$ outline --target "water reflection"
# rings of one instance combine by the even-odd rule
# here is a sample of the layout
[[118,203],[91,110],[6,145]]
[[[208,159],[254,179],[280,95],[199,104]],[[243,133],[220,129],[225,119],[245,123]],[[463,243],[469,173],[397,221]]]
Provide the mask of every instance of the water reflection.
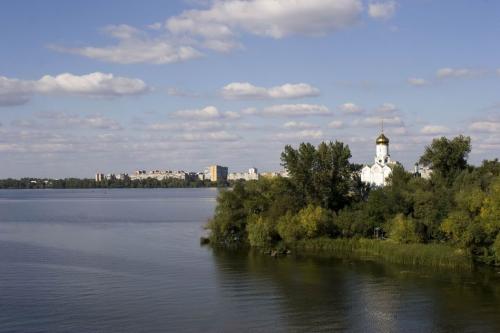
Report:
[[[252,301],[258,309],[270,302],[274,303],[274,310],[283,321],[278,328],[290,331],[305,331],[309,330],[377,332],[446,332],[450,331],[495,332],[500,331],[500,279],[494,271],[488,270],[474,273],[440,272],[369,262],[344,261],[339,259],[289,257],[276,259],[253,252],[241,252],[214,250],[214,258],[217,269],[217,282],[231,300],[237,304],[243,305],[249,301],[248,291],[257,289],[261,292]],[[277,323],[270,320],[266,324],[275,328]]]
[[438,272],[377,263],[310,257],[289,257],[276,259],[254,252],[219,251],[199,246],[199,238],[203,231],[202,226],[213,213],[216,191],[209,189],[186,189],[182,190],[119,190],[105,191],[89,190],[67,191],[0,191],[0,332],[240,332],[251,331],[274,332],[347,331],[370,332],[444,332],[455,331],[488,332],[500,331],[500,275],[491,270],[476,272]]

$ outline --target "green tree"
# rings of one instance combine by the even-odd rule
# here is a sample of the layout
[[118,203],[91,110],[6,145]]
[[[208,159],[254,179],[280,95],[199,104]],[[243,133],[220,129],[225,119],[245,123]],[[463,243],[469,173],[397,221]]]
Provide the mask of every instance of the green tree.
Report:
[[467,159],[471,149],[471,142],[470,137],[466,137],[461,135],[450,140],[446,137],[442,137],[438,139],[434,139],[431,144],[425,148],[425,152],[420,158],[420,163],[431,167],[434,173],[443,177],[447,180],[449,185],[451,184],[459,172],[467,168]]
[[306,203],[317,205],[337,211],[349,203],[350,199],[349,197],[352,179],[351,174],[352,167],[349,161],[351,155],[349,147],[340,142],[332,142],[326,143],[324,142],[319,145],[317,149],[312,145],[308,143],[302,143],[297,150],[288,145],[283,152],[281,156],[282,164],[290,174],[292,180]]

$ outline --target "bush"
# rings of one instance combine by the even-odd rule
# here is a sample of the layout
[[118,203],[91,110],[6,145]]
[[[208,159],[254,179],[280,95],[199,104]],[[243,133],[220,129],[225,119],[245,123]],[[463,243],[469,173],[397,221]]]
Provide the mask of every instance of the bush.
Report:
[[261,216],[254,215],[248,218],[247,229],[248,239],[251,246],[258,247],[265,247],[271,245],[273,240],[276,238],[277,234],[275,227],[271,220],[265,218]]
[[319,206],[308,205],[308,206],[301,210],[295,215],[288,213],[286,215],[279,219],[277,229],[279,236],[287,243],[292,243],[301,239],[310,239],[325,235],[330,231],[332,224],[332,217],[329,211]]
[[399,243],[407,244],[408,243],[418,243],[422,241],[416,230],[416,225],[412,219],[404,216],[403,214],[399,214],[392,220],[391,224],[389,236],[391,239]]
[[300,220],[297,215],[293,215],[293,214],[289,212],[283,216],[278,220],[277,231],[282,240],[286,243],[292,243],[298,240],[303,238],[304,234],[305,234],[303,226],[300,224]]
[[500,234],[498,234],[494,243],[493,248],[495,255],[496,264],[499,265],[500,265]]
[[322,235],[326,235],[330,228],[332,218],[329,211],[319,206],[308,205],[307,207],[303,209],[298,213],[298,217],[303,228],[305,238],[311,239]]

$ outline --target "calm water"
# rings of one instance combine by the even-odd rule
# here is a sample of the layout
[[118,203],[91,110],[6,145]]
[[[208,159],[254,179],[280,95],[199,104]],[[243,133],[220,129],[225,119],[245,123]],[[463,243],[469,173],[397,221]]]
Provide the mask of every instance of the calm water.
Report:
[[0,332],[232,332],[251,331],[274,332],[280,331],[437,332],[500,332],[500,274],[493,270],[469,273],[435,272],[378,263],[290,257],[277,259],[255,254],[222,252],[199,246],[199,237],[204,233],[202,226],[213,213],[217,191],[213,189],[129,189],[125,190],[76,190],[0,191]]

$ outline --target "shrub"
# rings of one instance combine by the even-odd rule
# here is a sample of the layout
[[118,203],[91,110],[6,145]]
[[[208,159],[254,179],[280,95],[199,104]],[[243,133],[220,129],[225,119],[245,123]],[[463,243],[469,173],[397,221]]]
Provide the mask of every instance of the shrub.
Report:
[[287,244],[302,239],[309,239],[325,235],[330,231],[332,224],[332,217],[329,211],[319,206],[308,205],[308,206],[301,210],[295,216],[290,212],[278,220],[277,230],[279,235]]
[[303,228],[304,236],[306,238],[314,238],[328,233],[331,222],[331,214],[325,209],[319,206],[308,205],[307,207],[301,210],[298,214],[299,221]]
[[418,243],[422,241],[416,230],[416,225],[412,219],[404,216],[403,214],[398,214],[392,221],[389,236],[391,239],[399,243]]
[[499,265],[500,265],[500,234],[498,234],[494,243],[493,248],[495,255],[496,264]]
[[265,247],[270,245],[277,235],[274,224],[273,225],[272,221],[261,216],[253,215],[249,217],[247,224],[247,229],[248,239],[251,246],[258,247]]
[[300,224],[300,220],[297,215],[293,215],[293,214],[289,212],[283,216],[278,220],[277,227],[277,231],[282,240],[286,243],[292,243],[298,240],[303,238],[304,234],[305,234],[303,226]]

